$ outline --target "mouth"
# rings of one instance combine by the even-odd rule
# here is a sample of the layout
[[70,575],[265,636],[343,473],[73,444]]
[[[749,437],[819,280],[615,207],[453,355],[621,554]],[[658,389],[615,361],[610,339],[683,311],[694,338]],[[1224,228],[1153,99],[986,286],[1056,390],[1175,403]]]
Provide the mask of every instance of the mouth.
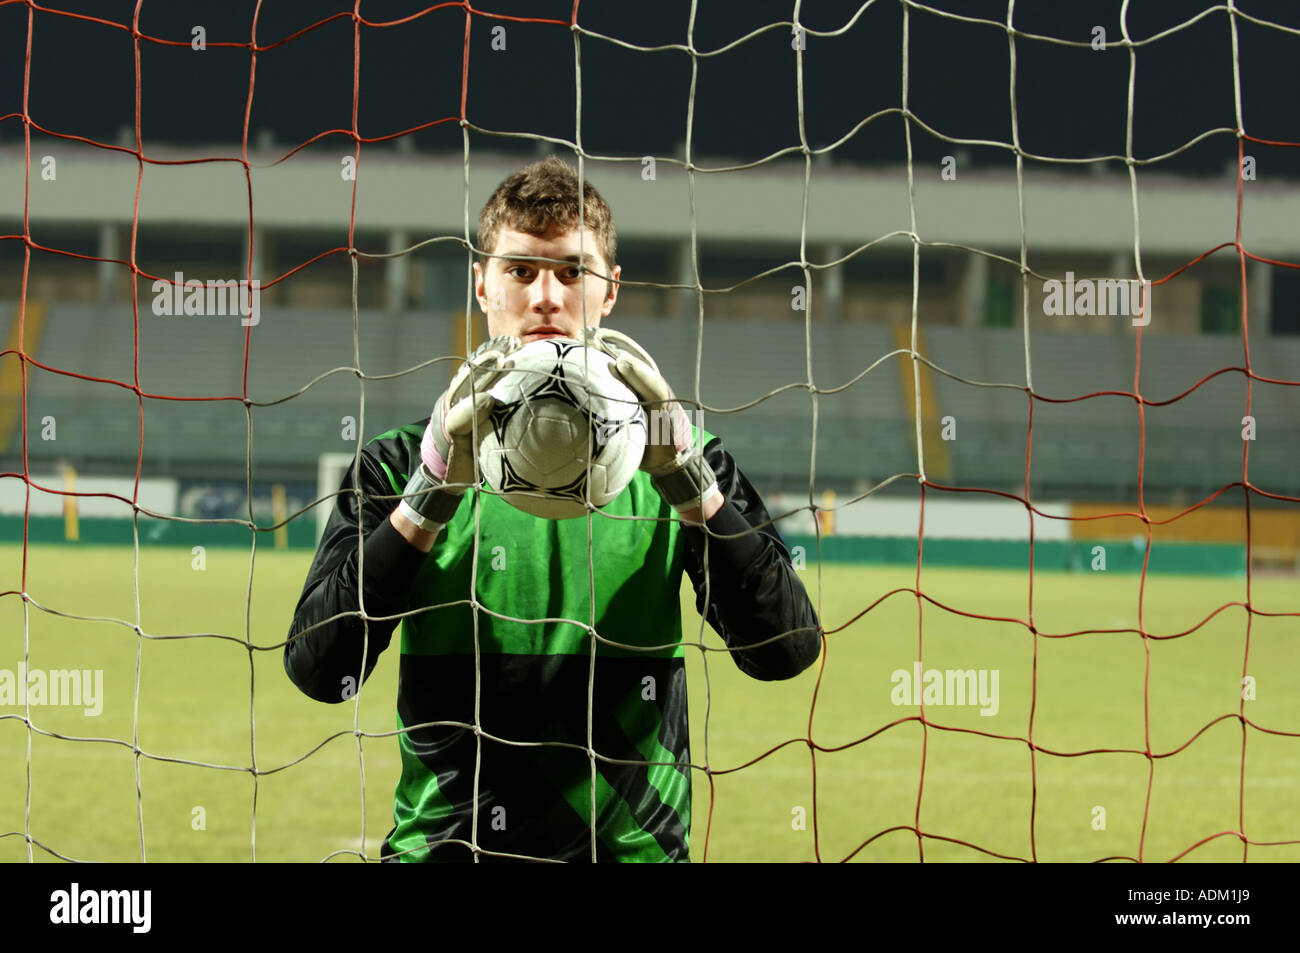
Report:
[[523,342],[527,342],[545,339],[555,337],[569,337],[567,332],[557,327],[546,325],[548,326],[540,326],[529,329],[522,337]]

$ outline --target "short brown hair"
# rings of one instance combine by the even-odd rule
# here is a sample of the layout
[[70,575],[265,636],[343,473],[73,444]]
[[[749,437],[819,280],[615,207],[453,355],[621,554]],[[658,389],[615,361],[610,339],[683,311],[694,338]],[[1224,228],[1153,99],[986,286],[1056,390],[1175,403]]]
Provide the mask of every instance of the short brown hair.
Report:
[[577,169],[553,155],[524,167],[503,181],[488,200],[480,214],[477,233],[480,252],[485,260],[495,249],[501,229],[505,227],[536,236],[544,235],[555,227],[567,229],[578,228],[580,211],[583,225],[591,229],[596,238],[597,249],[610,269],[614,268],[617,242],[612,215],[606,202],[589,182],[583,182],[583,204],[578,203],[579,181]]

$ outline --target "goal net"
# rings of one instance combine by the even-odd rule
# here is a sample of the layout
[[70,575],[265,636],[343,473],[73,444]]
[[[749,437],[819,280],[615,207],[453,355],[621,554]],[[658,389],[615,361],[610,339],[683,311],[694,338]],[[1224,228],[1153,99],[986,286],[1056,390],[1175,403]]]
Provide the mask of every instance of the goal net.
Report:
[[[421,416],[484,333],[472,283],[477,211],[495,184],[537,154],[568,159],[609,199],[620,234],[621,292],[607,323],[644,344],[702,428],[720,437],[764,500],[822,623],[822,656],[806,674],[771,685],[746,678],[699,615],[689,583],[680,594],[690,701],[690,763],[634,750],[632,762],[690,779],[693,860],[1300,860],[1292,794],[1300,775],[1294,575],[1300,560],[1300,473],[1294,463],[1300,357],[1290,158],[1300,136],[1267,108],[1259,71],[1300,29],[1227,3],[1175,16],[1129,6],[1099,24],[1075,11],[908,2],[759,6],[725,15],[693,2],[635,15],[586,4],[346,6],[325,15],[204,10],[202,24],[144,2],[133,17],[0,3],[0,33],[32,47],[0,113],[0,432],[4,575],[0,609],[0,860],[378,860],[401,767],[393,718],[401,630],[366,684],[335,707],[310,703],[283,676],[285,638],[316,541],[362,445]],[[46,62],[101,41],[134,62],[135,99],[116,138],[66,104]],[[169,146],[145,123],[165,89],[209,90],[210,134]],[[1165,100],[1147,62],[1188,66],[1203,41],[1216,52],[1205,95]],[[1096,123],[1065,123],[1098,88],[1110,96]],[[627,756],[585,745],[591,772]],[[1190,125],[1161,124],[1140,110],[1189,116]]]

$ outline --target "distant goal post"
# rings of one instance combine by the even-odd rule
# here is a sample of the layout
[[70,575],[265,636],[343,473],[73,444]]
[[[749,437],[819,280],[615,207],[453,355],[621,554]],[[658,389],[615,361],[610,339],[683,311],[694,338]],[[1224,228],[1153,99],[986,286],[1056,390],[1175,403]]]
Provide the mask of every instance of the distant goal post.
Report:
[[353,467],[355,459],[355,453],[330,452],[319,455],[318,462],[316,500],[320,501],[316,507],[316,542],[319,543],[330,515],[335,505],[335,499],[345,473]]

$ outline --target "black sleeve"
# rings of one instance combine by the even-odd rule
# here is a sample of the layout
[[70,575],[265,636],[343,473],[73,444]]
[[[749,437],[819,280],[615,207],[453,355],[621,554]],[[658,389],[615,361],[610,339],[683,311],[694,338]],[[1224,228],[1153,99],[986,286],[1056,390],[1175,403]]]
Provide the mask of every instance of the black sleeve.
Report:
[[[708,603],[706,612],[705,561],[706,534],[697,527],[684,528],[689,544],[685,563],[697,595],[696,607],[729,647],[739,669],[759,680],[790,679],[817,661],[821,648],[820,623],[804,588],[795,573],[789,555],[759,495],[738,468],[717,437],[704,448],[704,456],[713,469],[726,502],[707,522]],[[767,642],[756,648],[745,647]]]
[[[314,700],[337,703],[351,697],[373,670],[381,652],[387,647],[398,619],[374,620],[378,616],[394,616],[407,610],[413,584],[426,555],[408,542],[387,520],[398,501],[380,463],[367,447],[361,454],[361,535],[364,540],[364,586],[366,622],[359,616],[358,555],[358,497],[353,491],[353,470],[349,466],[320,542],[295,611],[284,653],[285,670],[296,686]],[[393,461],[389,469],[405,468],[410,461]]]

